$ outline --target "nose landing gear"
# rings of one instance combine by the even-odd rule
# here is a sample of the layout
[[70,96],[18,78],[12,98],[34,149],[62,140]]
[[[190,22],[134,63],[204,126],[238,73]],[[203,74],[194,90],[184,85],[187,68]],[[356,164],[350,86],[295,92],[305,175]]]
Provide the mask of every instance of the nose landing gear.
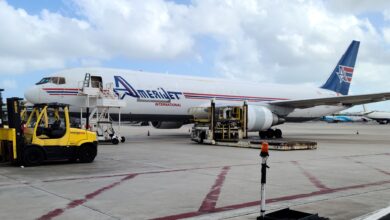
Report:
[[282,138],[282,131],[279,129],[270,129],[272,128],[269,129],[265,131],[259,131],[259,135],[261,139],[267,139],[278,138]]

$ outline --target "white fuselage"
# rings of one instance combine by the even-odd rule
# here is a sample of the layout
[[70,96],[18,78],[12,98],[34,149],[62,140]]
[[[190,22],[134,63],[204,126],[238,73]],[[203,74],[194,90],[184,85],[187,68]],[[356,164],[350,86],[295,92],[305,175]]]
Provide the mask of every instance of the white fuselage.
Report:
[[375,120],[379,122],[384,122],[388,123],[390,120],[390,112],[374,111],[372,112],[365,115],[365,116],[373,120]]
[[[103,86],[109,84],[113,85],[118,94],[126,103],[126,107],[122,108],[121,112],[135,117],[129,117],[139,120],[175,120],[175,118],[184,118],[189,115],[188,111],[190,107],[208,106],[211,99],[215,99],[217,104],[241,104],[246,100],[249,105],[260,105],[267,106],[267,102],[272,101],[298,99],[306,99],[328,97],[333,97],[337,95],[335,92],[310,86],[298,85],[266,84],[248,81],[196,77],[161,74],[116,69],[94,68],[79,68],[65,70],[54,74],[53,77],[65,77],[65,84],[45,83],[30,88],[25,92],[26,99],[33,103],[50,102],[59,102],[69,104],[76,107],[84,107],[86,102],[85,97],[78,95],[78,92],[81,88],[85,73],[101,77]],[[307,120],[331,114],[346,109],[346,106],[318,106],[304,109],[271,109],[291,121],[298,121]]]

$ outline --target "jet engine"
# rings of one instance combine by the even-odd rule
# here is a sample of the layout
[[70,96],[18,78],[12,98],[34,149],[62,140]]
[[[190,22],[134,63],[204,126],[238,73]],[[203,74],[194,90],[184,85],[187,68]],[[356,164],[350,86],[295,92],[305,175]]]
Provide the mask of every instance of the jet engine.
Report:
[[248,105],[248,131],[263,131],[268,129],[275,125],[284,123],[285,120],[282,118],[280,118],[269,110],[269,109],[263,106],[258,106]]
[[154,128],[159,129],[175,129],[180,128],[183,124],[183,122],[169,121],[152,121],[151,124]]

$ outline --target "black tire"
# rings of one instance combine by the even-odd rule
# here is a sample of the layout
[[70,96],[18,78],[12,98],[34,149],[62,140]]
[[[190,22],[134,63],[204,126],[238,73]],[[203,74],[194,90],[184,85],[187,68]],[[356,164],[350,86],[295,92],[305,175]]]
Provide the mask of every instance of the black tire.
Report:
[[95,158],[97,154],[97,147],[92,144],[85,144],[81,146],[80,147],[80,148],[78,156],[80,162],[85,163],[92,163]]
[[123,135],[121,138],[121,143],[124,143],[126,139],[125,138]]
[[22,155],[23,161],[23,165],[28,166],[36,166],[42,164],[42,163],[45,159],[45,155],[42,149],[39,148],[41,147],[33,146],[28,146],[23,152],[23,157]]
[[73,158],[69,158],[68,161],[72,163],[78,162],[77,161],[77,157],[71,157]]
[[112,144],[116,145],[120,143],[119,142],[118,138],[114,138],[111,140]]
[[266,132],[264,131],[259,131],[259,135],[260,139],[266,139]]
[[202,144],[203,144],[204,140],[206,137],[206,133],[205,132],[201,132],[199,135],[199,142],[197,143]]
[[270,139],[274,138],[275,136],[275,131],[272,129],[268,129],[266,132],[266,137]]
[[282,138],[282,131],[279,129],[275,129],[275,133],[274,131],[275,135],[275,138]]

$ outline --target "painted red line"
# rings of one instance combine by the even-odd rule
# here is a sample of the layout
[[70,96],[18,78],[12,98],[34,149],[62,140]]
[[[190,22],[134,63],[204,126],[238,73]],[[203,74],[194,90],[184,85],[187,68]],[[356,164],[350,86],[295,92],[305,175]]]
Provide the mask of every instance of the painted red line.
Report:
[[[71,178],[51,179],[41,181],[43,182],[56,182],[67,181],[80,180],[93,179],[108,178],[124,176],[131,175],[137,175],[156,174],[161,173],[180,172],[185,171],[200,170],[207,169],[224,168],[220,166],[210,166],[209,167],[205,167],[185,168],[181,169],[163,170],[151,171],[132,173],[117,174],[107,175],[96,176],[78,177]],[[258,165],[256,164],[237,164],[235,165],[229,165],[229,167],[240,166],[247,166]]]
[[224,166],[226,167],[223,167],[221,172],[218,176],[214,184],[207,195],[206,196],[201,205],[198,211],[201,212],[208,212],[214,210],[217,202],[218,201],[221,190],[222,187],[225,179],[225,177],[230,168],[229,166]]
[[89,200],[90,200],[102,193],[106,191],[115,187],[125,181],[133,178],[138,175],[134,174],[130,174],[132,175],[128,175],[120,180],[111,184],[101,188],[93,192],[86,195],[85,195],[83,199],[74,200],[67,204],[68,205],[64,208],[58,208],[51,211],[45,214],[38,218],[36,219],[41,220],[48,220],[52,219],[61,215],[67,210],[74,208],[83,204]]
[[[148,174],[164,173],[175,172],[187,171],[196,170],[208,169],[217,168],[221,168],[224,166],[211,166],[209,167],[201,167],[189,168],[179,169],[165,170],[151,171],[132,173],[117,174],[109,175],[92,176],[82,177],[64,178],[43,180],[42,182],[51,182],[70,181],[75,180],[94,179],[107,178],[125,176],[135,174],[139,175]],[[379,153],[377,154],[357,155],[345,156],[346,158],[355,157],[364,157],[368,156],[385,155],[389,155],[390,157],[390,153]],[[241,166],[246,166],[259,165],[256,163],[252,163],[248,164],[239,164],[229,165],[230,167]]]
[[0,184],[0,187],[7,186],[13,186],[17,184],[21,184],[19,183],[7,183],[3,184]]
[[[343,191],[354,189],[364,188],[374,186],[378,186],[388,184],[390,184],[390,180],[385,180],[387,181],[382,181],[364,184],[355,185],[324,190],[321,190],[308,193],[299,194],[280,197],[268,199],[265,201],[268,203],[272,203],[292,200],[305,198],[322,195]],[[260,203],[260,201],[254,201],[250,202],[242,203],[216,208],[207,213],[197,211],[184,213],[152,219],[155,220],[173,220],[199,216],[206,214],[215,213],[233,210],[255,206],[258,206]]]
[[375,170],[386,175],[390,175],[390,172],[383,170],[382,169],[371,166],[361,161],[359,161],[351,160],[354,162],[358,164],[359,164],[363,165],[367,167]]
[[373,154],[361,154],[355,155],[343,156],[343,158],[347,158],[362,157],[367,157],[374,156],[385,155],[389,155],[390,157],[390,153],[375,153]]
[[300,165],[298,161],[291,161],[291,163],[295,164],[302,172],[317,188],[321,190],[329,190],[329,188],[325,186],[322,182],[313,175],[307,171]]

